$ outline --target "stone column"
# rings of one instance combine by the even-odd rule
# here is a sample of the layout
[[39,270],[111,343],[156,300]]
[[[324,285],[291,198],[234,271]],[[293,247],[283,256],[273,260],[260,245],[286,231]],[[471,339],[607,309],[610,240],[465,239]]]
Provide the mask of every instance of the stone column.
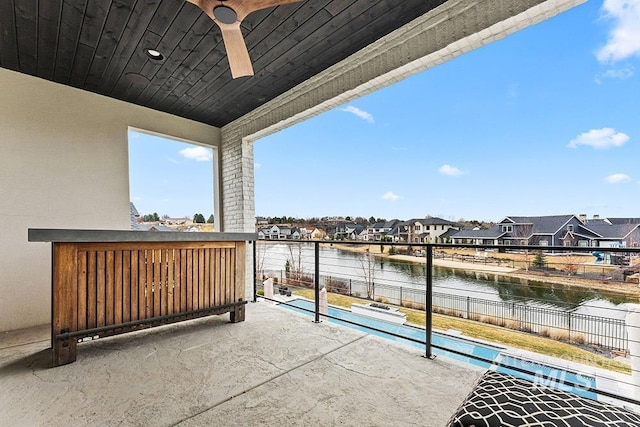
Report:
[[[219,209],[220,225],[219,231],[226,232],[255,232],[254,179],[254,168],[253,145],[242,134],[238,126],[222,128],[222,137],[219,155],[219,162],[216,177],[218,181],[217,189],[219,193],[217,197]],[[253,260],[252,253],[253,249],[250,245],[247,249],[245,294],[247,300],[252,300],[253,286]]]

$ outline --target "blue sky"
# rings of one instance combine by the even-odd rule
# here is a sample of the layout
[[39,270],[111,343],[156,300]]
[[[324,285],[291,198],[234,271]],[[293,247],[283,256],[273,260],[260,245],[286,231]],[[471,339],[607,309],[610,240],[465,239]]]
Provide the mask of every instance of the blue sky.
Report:
[[[640,216],[640,0],[590,1],[565,13],[379,91],[255,142],[255,183],[256,215],[305,217],[342,215],[407,219],[429,215],[452,219],[498,220],[507,215],[598,214],[602,216]],[[196,172],[205,169],[211,174],[211,161],[198,161],[180,154],[181,148],[155,156],[166,165],[184,166],[175,179],[167,177],[169,183],[181,178],[187,182],[172,189],[136,184],[135,170],[146,168],[136,163],[132,147],[131,174],[132,197],[141,212],[154,211],[171,215],[190,215],[213,203],[199,199],[208,181]],[[145,178],[145,182],[157,184],[157,179]]]

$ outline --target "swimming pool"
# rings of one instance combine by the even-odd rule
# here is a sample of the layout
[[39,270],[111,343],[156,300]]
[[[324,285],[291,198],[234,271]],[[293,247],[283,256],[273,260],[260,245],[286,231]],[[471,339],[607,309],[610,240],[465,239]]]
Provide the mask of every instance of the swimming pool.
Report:
[[[553,387],[595,400],[597,400],[596,394],[588,389],[595,388],[595,381],[593,377],[542,364],[504,353],[505,348],[478,343],[467,339],[454,337],[435,332],[432,335],[432,345],[452,350],[468,355],[467,357],[438,348],[433,348],[433,353],[454,359],[486,369],[491,369],[533,382],[542,387]],[[425,350],[425,329],[404,325],[393,324],[365,316],[355,314],[348,310],[335,307],[329,307],[328,314],[336,319],[329,318],[328,321],[369,334],[378,336]],[[303,299],[297,299],[286,303],[291,305],[280,304],[280,307],[310,316],[314,313],[304,310],[314,310],[314,302]],[[371,327],[398,335],[399,337],[367,328]],[[525,370],[530,373],[519,372],[508,367]],[[347,322],[354,322],[365,326],[355,325]],[[575,387],[566,383],[579,385]],[[421,343],[410,340],[421,340]]]

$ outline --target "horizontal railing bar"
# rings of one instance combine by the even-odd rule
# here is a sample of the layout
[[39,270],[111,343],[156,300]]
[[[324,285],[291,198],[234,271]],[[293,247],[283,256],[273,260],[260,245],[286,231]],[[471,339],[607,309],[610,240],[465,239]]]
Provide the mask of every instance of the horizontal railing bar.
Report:
[[62,333],[54,336],[55,340],[65,340],[78,337],[89,336],[100,333],[133,327],[146,324],[151,324],[157,322],[195,315],[210,313],[212,314],[216,312],[223,311],[227,309],[247,304],[247,301],[240,301],[234,303],[213,307],[171,314],[133,321],[94,328]]

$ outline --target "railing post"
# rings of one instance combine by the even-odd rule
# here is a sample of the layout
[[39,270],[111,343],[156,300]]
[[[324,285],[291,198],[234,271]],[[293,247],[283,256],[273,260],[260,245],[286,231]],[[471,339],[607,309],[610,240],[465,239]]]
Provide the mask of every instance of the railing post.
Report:
[[466,319],[469,319],[470,309],[470,298],[471,297],[467,296],[466,301]]
[[320,281],[319,254],[319,242],[315,241],[314,244],[314,250],[315,272],[314,276],[315,298],[315,323],[320,323],[320,315],[319,311],[320,307],[320,294],[319,296],[320,289],[319,285]]
[[433,258],[433,248],[431,244],[427,244],[426,251],[426,281],[425,304],[426,323],[425,328],[426,333],[425,346],[425,357],[431,359],[435,357],[432,353],[431,345],[432,337],[432,280]]
[[256,266],[257,254],[257,241],[253,241],[253,293],[252,302],[256,303],[257,299],[257,270]]

